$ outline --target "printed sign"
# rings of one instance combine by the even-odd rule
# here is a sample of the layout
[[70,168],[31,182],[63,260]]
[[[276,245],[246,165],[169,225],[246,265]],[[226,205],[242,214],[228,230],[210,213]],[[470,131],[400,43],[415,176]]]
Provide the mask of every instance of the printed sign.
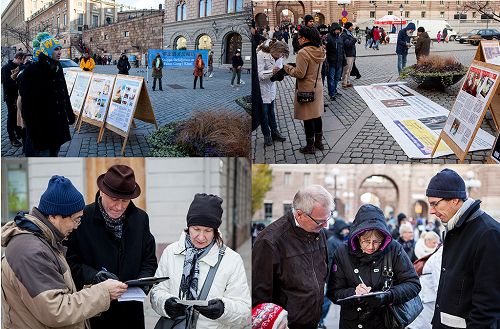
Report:
[[71,95],[73,87],[74,87],[75,81],[79,72],[78,71],[70,70],[66,70],[65,72],[64,70],[64,75],[66,82],[69,95]]
[[208,67],[208,50],[160,50],[148,49],[148,64],[149,68],[152,68],[152,63],[157,54],[160,54],[164,64],[164,67],[189,67],[194,68],[194,63],[196,58],[198,54],[201,54],[206,67]]
[[106,111],[110,102],[110,98],[115,76],[106,75],[100,74],[94,74],[91,80],[90,86],[87,95],[83,111],[83,117],[103,122],[106,114]]
[[76,115],[80,114],[84,101],[89,87],[92,76],[92,73],[79,72],[73,86],[72,93],[70,98],[72,107]]
[[111,102],[109,108],[106,123],[115,127],[122,131],[127,132],[132,118],[141,88],[141,81],[121,75],[117,75],[111,98]]

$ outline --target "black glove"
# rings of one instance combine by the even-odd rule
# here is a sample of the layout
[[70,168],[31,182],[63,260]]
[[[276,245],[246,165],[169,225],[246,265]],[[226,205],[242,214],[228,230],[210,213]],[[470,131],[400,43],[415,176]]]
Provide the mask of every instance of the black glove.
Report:
[[220,318],[224,312],[224,303],[219,299],[213,299],[208,301],[208,306],[195,306],[193,307],[201,313],[199,314],[201,314],[208,318],[214,320]]
[[93,280],[93,283],[96,284],[107,280],[108,279],[120,280],[119,279],[115,274],[104,270],[100,270],[95,276]]
[[175,319],[181,316],[185,315],[187,306],[182,304],[177,303],[177,302],[175,297],[171,297],[165,301],[164,307],[165,311],[167,314],[171,319]]
[[386,304],[390,303],[391,299],[392,299],[391,296],[390,292],[385,292],[385,293],[372,296],[364,298],[363,299],[362,303],[371,308],[376,308]]

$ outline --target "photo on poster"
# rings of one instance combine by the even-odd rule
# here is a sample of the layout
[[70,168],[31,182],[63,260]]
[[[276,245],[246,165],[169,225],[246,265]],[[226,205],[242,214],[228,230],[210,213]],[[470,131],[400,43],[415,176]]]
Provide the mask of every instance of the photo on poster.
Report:
[[479,73],[470,70],[466,77],[465,81],[463,85],[462,90],[475,97],[476,97],[477,93],[477,89],[480,83],[481,78]]
[[486,98],[491,88],[494,84],[494,81],[488,78],[486,78],[486,84],[484,84],[481,90],[480,94],[485,98]]
[[93,75],[85,103],[83,112],[83,116],[91,119],[99,121],[103,121],[110,101],[110,97],[111,91],[115,78],[114,76],[100,75]]
[[430,117],[417,119],[430,129],[433,130],[440,130],[444,128],[447,118],[446,116],[438,116],[434,117]]
[[450,129],[450,133],[453,135],[456,135],[460,126],[460,121],[456,118],[455,118],[452,124]]
[[394,108],[408,106],[410,104],[403,99],[391,99],[387,100],[381,100],[382,103],[388,108]]
[[106,123],[111,125],[123,131],[128,131],[130,120],[132,116],[138,99],[137,97],[140,92],[141,83],[140,80],[134,79],[129,79],[122,77],[117,77],[113,90],[107,118],[106,119]]
[[406,97],[411,96],[415,96],[411,92],[403,88],[402,86],[398,85],[391,85],[389,87],[401,95],[401,96]]

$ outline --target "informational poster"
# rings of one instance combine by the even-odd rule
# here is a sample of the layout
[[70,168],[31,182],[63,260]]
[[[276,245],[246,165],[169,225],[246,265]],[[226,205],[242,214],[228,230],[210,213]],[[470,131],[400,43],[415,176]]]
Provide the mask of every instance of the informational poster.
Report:
[[483,41],[485,40],[481,41],[481,45],[483,49],[483,53],[485,58],[485,62],[488,63],[496,65],[500,65],[500,45],[499,41],[493,41],[495,40],[487,41]]
[[[466,151],[468,145],[477,126],[479,126],[483,118],[483,114],[487,107],[489,99],[495,91],[494,87],[498,79],[500,73],[489,68],[479,66],[472,64],[468,72],[462,87],[457,96],[456,100],[444,127],[443,131],[462,151]],[[494,144],[492,139],[491,144]]]
[[[372,111],[401,147],[409,158],[431,158],[432,151],[450,113],[447,109],[434,102],[403,84],[399,82],[387,84],[377,84],[366,86],[355,86],[356,90]],[[472,145],[471,150],[491,149],[495,137],[480,129]],[[453,154],[452,150],[442,141],[436,151],[436,156],[441,156]]]
[[74,87],[75,81],[79,72],[78,71],[70,70],[65,70],[64,73],[65,78],[69,95],[71,95],[73,87]]
[[78,74],[73,87],[72,93],[70,98],[72,107],[74,112],[78,115],[80,114],[87,92],[91,81],[92,73],[78,72]]
[[118,74],[116,80],[112,93],[111,101],[106,120],[107,123],[125,132],[129,131],[129,126],[136,106],[141,87],[142,80],[130,78]]
[[160,50],[148,49],[148,65],[151,70],[154,57],[155,58],[159,53],[164,63],[164,67],[190,67],[194,68],[194,63],[198,55],[201,54],[206,67],[208,67],[208,50]]
[[495,162],[499,164],[500,164],[500,134],[499,134],[496,139],[494,145],[492,149],[491,159]]
[[110,102],[113,85],[115,80],[115,76],[99,74],[94,74],[92,77],[86,99],[83,111],[83,117],[103,122],[105,117],[106,111]]

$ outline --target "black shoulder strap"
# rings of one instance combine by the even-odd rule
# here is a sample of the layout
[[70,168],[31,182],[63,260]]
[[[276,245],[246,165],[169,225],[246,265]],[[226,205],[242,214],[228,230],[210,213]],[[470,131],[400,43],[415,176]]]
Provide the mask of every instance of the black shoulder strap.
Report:
[[382,274],[384,278],[384,282],[383,291],[385,291],[389,290],[392,286],[393,280],[392,280],[394,273],[393,274],[392,263],[393,265],[392,259],[392,255],[391,250],[387,249],[384,255],[383,266],[383,270]]
[[199,300],[205,300],[207,297],[212,284],[216,273],[218,268],[225,253],[226,247],[224,244],[219,250],[219,254],[217,263],[212,267],[210,269],[208,273],[203,286],[198,297]]

